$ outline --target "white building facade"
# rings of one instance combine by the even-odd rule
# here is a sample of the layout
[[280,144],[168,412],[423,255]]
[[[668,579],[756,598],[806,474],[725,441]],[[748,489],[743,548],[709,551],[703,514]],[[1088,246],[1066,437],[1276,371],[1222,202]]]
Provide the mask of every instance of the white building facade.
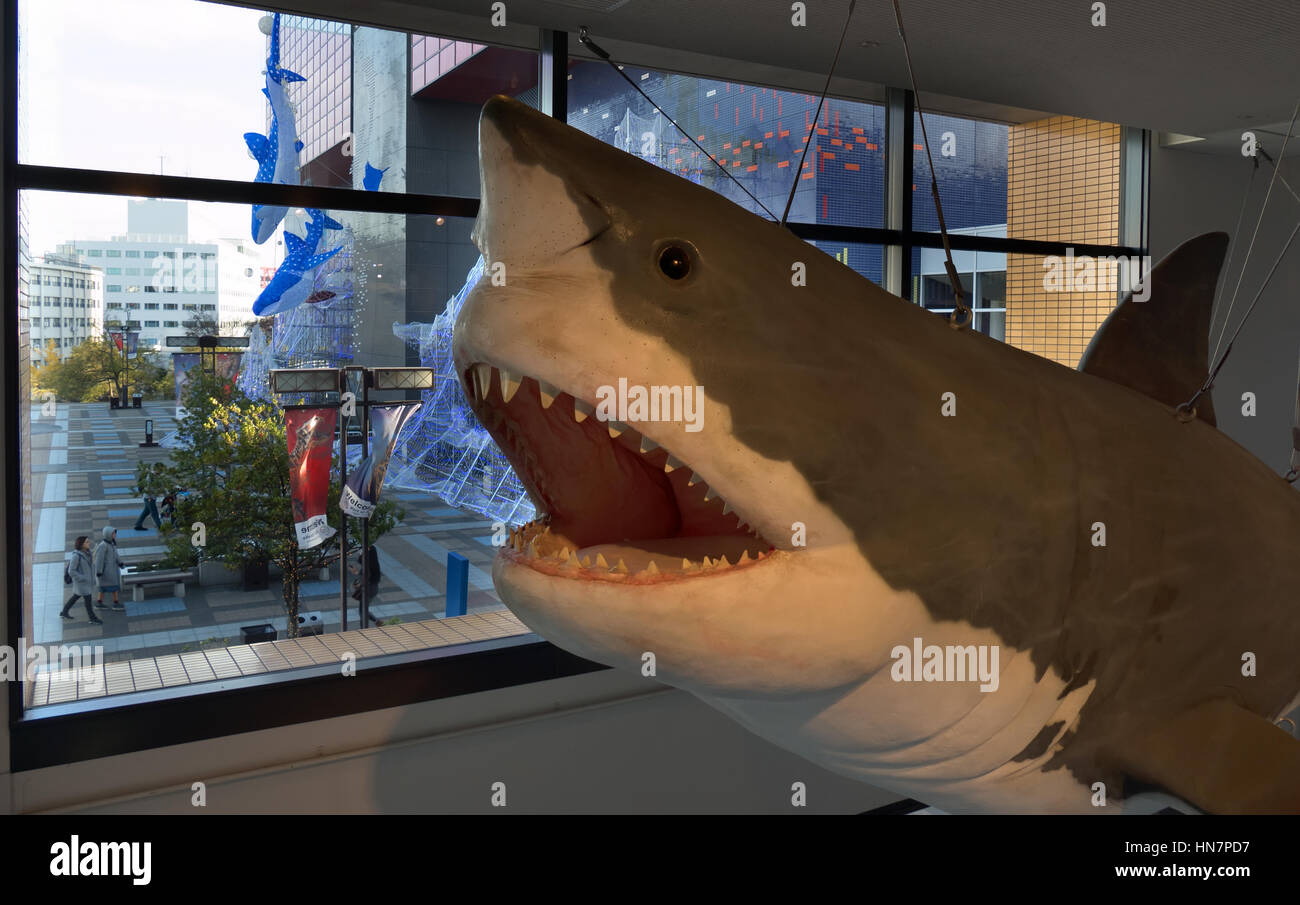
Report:
[[129,202],[127,234],[104,241],[79,240],[59,245],[59,253],[103,270],[103,323],[110,329],[120,324],[139,323],[138,352],[166,352],[165,337],[182,335],[195,315],[218,325],[230,320],[252,320],[251,309],[260,287],[259,257],[251,241],[217,239],[211,242],[191,242],[188,235],[188,203],[155,199],[134,199]]
[[45,255],[42,261],[32,263],[29,273],[28,298],[28,316],[32,365],[47,364],[47,348],[61,361],[66,360],[76,347],[88,339],[101,336],[103,327],[104,273],[97,268],[83,265],[75,259],[56,255]]

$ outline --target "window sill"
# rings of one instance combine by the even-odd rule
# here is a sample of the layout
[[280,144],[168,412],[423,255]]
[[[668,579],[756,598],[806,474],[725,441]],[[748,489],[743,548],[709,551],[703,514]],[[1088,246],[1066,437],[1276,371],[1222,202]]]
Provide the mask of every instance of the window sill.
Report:
[[[478,621],[474,627],[481,639],[415,648],[414,641],[438,629],[444,639],[458,620],[483,620],[476,616],[401,625],[404,644],[378,628],[209,651],[229,674],[221,678],[211,657],[197,651],[214,673],[213,679],[190,678],[204,673],[186,668],[184,681],[172,670],[169,682],[158,667],[197,666],[194,655],[150,658],[98,667],[109,672],[98,693],[74,697],[82,687],[78,681],[58,683],[74,691],[62,703],[49,697],[56,682],[45,681],[46,705],[33,707],[11,725],[10,772],[24,771],[508,687],[600,670],[606,668],[558,649],[503,615],[494,638]],[[357,650],[355,675],[343,675],[341,650]],[[473,637],[468,622],[456,633]],[[378,655],[360,656],[363,651],[378,648]]]

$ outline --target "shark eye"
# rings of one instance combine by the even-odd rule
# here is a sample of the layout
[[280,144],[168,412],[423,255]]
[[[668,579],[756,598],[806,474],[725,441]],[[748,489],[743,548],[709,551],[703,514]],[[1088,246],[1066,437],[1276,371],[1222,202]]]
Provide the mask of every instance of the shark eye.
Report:
[[659,266],[662,272],[671,279],[680,280],[688,276],[691,270],[691,258],[686,249],[679,245],[669,245],[660,252],[659,259]]

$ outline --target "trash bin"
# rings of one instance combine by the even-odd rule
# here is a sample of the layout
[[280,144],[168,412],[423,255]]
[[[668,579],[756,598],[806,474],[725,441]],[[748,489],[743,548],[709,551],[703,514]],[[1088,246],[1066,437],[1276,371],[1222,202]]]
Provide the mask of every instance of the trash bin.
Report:
[[120,401],[118,397],[114,396],[115,397],[110,397],[110,409],[116,409],[120,408]]
[[250,644],[277,640],[278,633],[272,624],[259,624],[257,625],[242,626],[240,630],[242,643]]
[[323,632],[323,622],[319,612],[314,611],[312,612],[300,613],[298,617],[299,635],[304,636],[321,635]]
[[143,398],[142,394],[136,394],[132,396],[132,407],[138,409],[142,408],[142,400]]

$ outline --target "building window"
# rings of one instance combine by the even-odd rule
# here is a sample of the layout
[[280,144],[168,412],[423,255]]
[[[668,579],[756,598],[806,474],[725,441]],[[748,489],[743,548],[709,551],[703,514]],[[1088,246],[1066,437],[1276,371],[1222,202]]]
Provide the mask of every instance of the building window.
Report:
[[163,326],[170,328],[178,327],[180,322],[176,321],[165,321]]
[[104,287],[106,292],[121,292],[123,287],[119,284],[108,284]]
[[102,251],[99,249],[91,249],[86,253],[90,257],[102,257]]
[[144,303],[144,310],[159,310],[159,303]]
[[178,303],[163,303],[162,307],[164,311],[165,310],[178,310]]
[[142,325],[147,328],[157,328],[159,325],[159,321],[153,320],[145,320]]
[[109,249],[105,250],[105,257],[121,257],[121,253],[120,250],[114,249]]

